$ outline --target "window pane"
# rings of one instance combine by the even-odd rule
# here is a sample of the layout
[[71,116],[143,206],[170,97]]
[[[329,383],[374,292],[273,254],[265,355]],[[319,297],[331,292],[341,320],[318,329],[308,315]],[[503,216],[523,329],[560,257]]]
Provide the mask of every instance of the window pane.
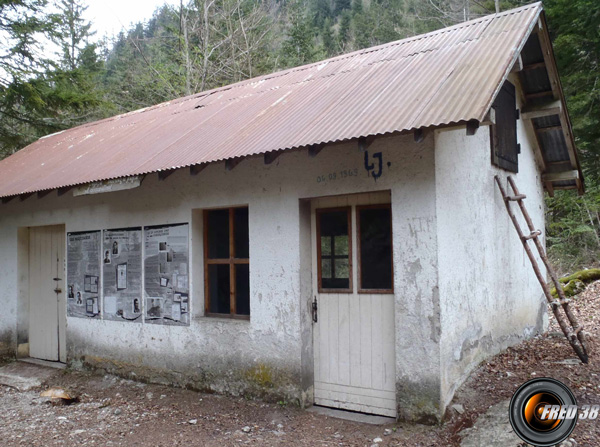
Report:
[[349,250],[348,240],[348,236],[335,236],[334,241],[335,239],[335,254],[336,256],[341,255],[348,255]]
[[331,237],[327,236],[323,236],[325,237],[321,237],[321,255],[324,256],[330,256],[331,254]]
[[235,253],[235,257],[241,259],[245,259],[249,258],[249,240],[248,217],[248,208],[236,208],[234,211],[234,233]]
[[331,259],[329,258],[322,258],[321,263],[321,270],[322,278],[331,278]]
[[359,211],[360,227],[360,238],[361,286],[362,289],[383,289],[388,290],[392,288],[392,264],[391,231],[391,213],[389,208],[366,208]]
[[230,314],[230,268],[229,264],[212,264],[208,266],[209,281],[210,313],[215,313]]
[[236,278],[236,313],[239,315],[250,315],[250,298],[249,275],[249,264],[239,264],[235,266]]
[[325,289],[350,289],[349,259],[348,212],[344,211],[332,211],[319,213],[319,219],[321,246],[321,287]]
[[335,259],[335,278],[344,279],[350,278],[349,277],[349,264],[348,259]]
[[224,259],[229,258],[229,209],[223,209],[221,210],[213,210],[207,211],[208,215],[207,220],[208,230],[208,255],[209,259]]

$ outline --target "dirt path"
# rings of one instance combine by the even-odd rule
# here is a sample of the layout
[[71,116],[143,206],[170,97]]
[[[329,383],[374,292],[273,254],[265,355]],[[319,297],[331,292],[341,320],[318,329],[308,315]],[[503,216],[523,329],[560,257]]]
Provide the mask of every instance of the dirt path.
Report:
[[[593,353],[589,365],[581,365],[553,324],[548,335],[526,342],[495,357],[479,368],[459,391],[454,402],[464,407],[464,415],[449,409],[447,423],[441,427],[401,424],[374,426],[331,418],[287,406],[205,394],[157,385],[147,385],[109,376],[102,376],[85,372],[58,371],[46,381],[46,385],[69,387],[80,395],[80,402],[69,406],[52,405],[39,396],[39,389],[21,392],[9,387],[0,387],[0,446],[76,446],[84,445],[117,446],[365,446],[458,446],[461,438],[459,432],[473,424],[477,417],[493,405],[510,398],[516,387],[532,377],[552,376],[569,385],[580,403],[600,403],[600,362]],[[600,283],[594,283],[576,301],[577,312],[593,337],[594,352],[600,353],[597,340],[600,333]],[[579,446],[600,446],[600,421],[580,421],[572,436]],[[393,431],[385,436],[385,429]]]

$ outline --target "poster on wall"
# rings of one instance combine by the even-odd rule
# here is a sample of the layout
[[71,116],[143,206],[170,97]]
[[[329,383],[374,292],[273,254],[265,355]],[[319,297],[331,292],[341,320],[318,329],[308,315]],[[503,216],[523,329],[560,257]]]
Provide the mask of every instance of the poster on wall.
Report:
[[145,261],[144,265],[145,277],[144,295],[145,299],[145,322],[155,324],[178,325],[189,325],[189,259],[188,224],[179,224],[144,228],[145,252]]
[[142,228],[134,228],[107,230],[103,231],[103,304],[104,320],[142,322]]
[[101,231],[69,233],[67,234],[67,313],[69,317],[92,318],[100,318],[99,296]]

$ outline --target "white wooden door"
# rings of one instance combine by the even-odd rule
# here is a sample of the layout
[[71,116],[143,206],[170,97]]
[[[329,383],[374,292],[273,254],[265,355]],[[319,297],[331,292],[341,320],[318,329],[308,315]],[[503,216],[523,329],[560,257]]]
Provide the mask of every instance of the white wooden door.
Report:
[[31,227],[29,235],[29,349],[31,357],[52,361],[66,362],[65,338],[66,318],[66,308],[64,288],[65,280],[64,264],[65,242],[65,230],[63,225],[55,226]]
[[[314,347],[315,403],[319,405],[393,417],[397,415],[395,384],[395,316],[393,291],[369,293],[365,291],[359,293],[359,263],[357,206],[390,203],[390,192],[314,199],[312,205],[313,289],[318,305],[317,322],[313,324]],[[350,252],[351,266],[350,291],[331,293],[320,286],[319,258],[322,254],[317,240],[322,220],[317,221],[321,213],[332,209],[348,209],[350,214]]]

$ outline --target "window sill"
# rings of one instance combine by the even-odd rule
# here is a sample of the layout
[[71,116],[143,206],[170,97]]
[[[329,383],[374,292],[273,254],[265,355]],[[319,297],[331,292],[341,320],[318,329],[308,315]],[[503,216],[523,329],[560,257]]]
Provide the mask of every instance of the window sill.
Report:
[[360,294],[386,294],[393,295],[395,290],[391,289],[359,289],[358,292]]
[[232,316],[225,314],[214,314],[210,313],[212,314],[207,314],[194,316],[194,320],[199,321],[207,321],[207,320],[223,322],[231,322],[250,323],[250,316],[246,316],[240,315]]

